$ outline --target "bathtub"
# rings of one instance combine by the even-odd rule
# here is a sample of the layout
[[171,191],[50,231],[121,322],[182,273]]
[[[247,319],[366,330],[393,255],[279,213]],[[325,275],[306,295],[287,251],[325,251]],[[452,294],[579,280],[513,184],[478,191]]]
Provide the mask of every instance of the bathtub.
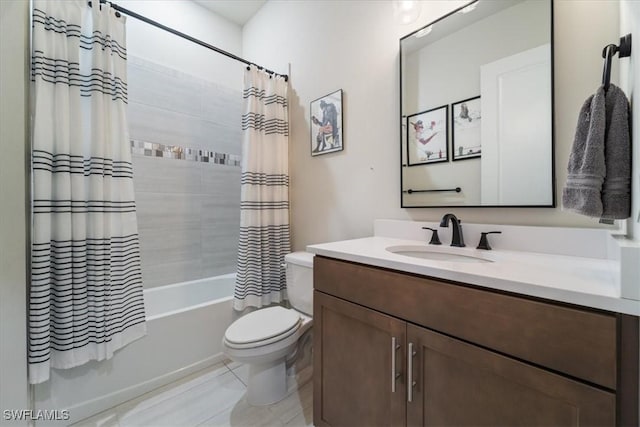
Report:
[[62,421],[56,425],[68,425],[107,409],[221,361],[223,357],[221,341],[225,331],[233,319],[232,298],[235,279],[235,274],[226,275],[151,288],[144,291],[147,326],[147,335],[120,350],[109,360],[101,362],[90,362],[82,366],[68,370],[52,370],[49,382],[35,386],[35,410],[69,410],[70,420]]

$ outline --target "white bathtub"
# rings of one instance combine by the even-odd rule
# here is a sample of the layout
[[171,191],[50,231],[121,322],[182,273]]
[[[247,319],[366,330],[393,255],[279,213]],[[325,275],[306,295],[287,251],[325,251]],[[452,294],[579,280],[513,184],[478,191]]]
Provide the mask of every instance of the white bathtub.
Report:
[[230,300],[232,298],[235,280],[235,273],[225,275],[168,285],[152,288],[144,291],[146,318],[147,322],[163,317],[181,313],[185,311],[192,310]]
[[223,360],[221,341],[224,333],[233,320],[232,298],[235,278],[235,273],[221,276],[152,288],[144,291],[147,322],[147,335],[120,350],[109,361],[93,362],[68,370],[52,370],[50,382],[35,386],[35,409],[60,410],[69,409],[71,419],[57,425],[68,425],[109,408]]

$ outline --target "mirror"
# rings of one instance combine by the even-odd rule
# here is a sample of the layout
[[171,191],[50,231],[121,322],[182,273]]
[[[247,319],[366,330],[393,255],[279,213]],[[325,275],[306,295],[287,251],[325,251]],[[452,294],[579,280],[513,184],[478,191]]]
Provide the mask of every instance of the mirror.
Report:
[[400,42],[401,167],[402,207],[497,207],[555,207],[553,140],[552,0],[477,0],[402,38]]

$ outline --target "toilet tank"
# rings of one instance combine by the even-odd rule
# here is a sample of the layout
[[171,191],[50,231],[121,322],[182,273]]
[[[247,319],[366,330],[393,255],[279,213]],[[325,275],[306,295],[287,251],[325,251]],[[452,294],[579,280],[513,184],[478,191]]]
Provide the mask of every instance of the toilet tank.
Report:
[[289,254],[285,255],[287,295],[290,303],[293,308],[312,317],[313,311],[313,260],[314,254],[307,252],[294,252]]

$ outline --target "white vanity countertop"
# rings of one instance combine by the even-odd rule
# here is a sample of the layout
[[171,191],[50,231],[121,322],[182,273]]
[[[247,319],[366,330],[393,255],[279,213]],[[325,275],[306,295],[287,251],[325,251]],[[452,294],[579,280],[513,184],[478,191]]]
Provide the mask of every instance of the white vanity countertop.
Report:
[[[611,260],[516,251],[500,250],[478,250],[471,247],[459,248],[452,248],[445,244],[433,247],[421,241],[382,237],[370,237],[358,239],[341,241],[307,246],[307,251],[323,256],[406,272],[454,281],[593,308],[634,315],[640,315],[640,301],[620,298],[620,289],[616,279],[617,263]],[[458,254],[485,258],[494,262],[470,263],[423,259],[391,253],[385,248],[400,245],[418,245]]]

